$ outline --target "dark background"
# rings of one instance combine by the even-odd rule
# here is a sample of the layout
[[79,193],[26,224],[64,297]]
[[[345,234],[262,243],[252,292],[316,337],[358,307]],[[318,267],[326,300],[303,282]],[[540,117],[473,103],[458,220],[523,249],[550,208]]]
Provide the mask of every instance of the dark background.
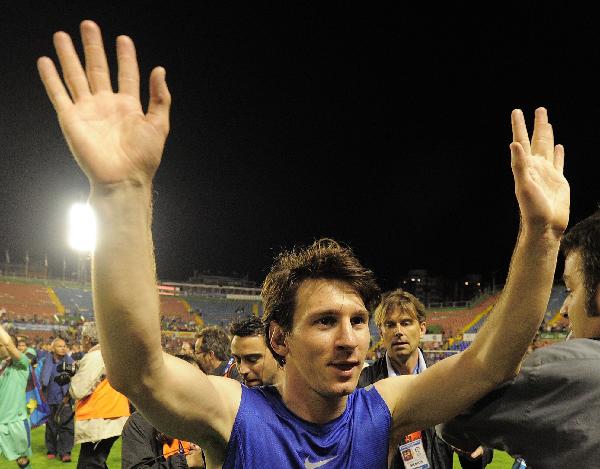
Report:
[[28,249],[31,257],[49,255],[50,271],[61,268],[63,256],[73,256],[66,245],[66,215],[70,203],[87,198],[88,183],[72,160],[36,72],[35,61],[40,54],[54,57],[50,35],[61,28],[78,38],[78,23],[87,17],[101,24],[110,60],[114,64],[114,39],[117,34],[129,34],[136,42],[143,80],[142,96],[147,96],[147,77],[153,66],[164,65],[173,99],[172,129],[156,180],[154,230],[159,278],[185,281],[194,271],[244,275],[260,283],[279,248],[306,243],[325,235],[350,244],[365,264],[373,269],[384,287],[390,287],[410,268],[422,268],[451,277],[480,272],[485,280],[504,277],[519,224],[509,159],[510,110],[522,107],[531,126],[534,107],[547,106],[558,142],[566,146],[566,174],[572,186],[572,223],[595,211],[598,202],[600,99],[600,29],[592,12],[560,2],[485,3],[479,8],[456,2],[441,9],[431,1],[418,8],[390,8],[380,5],[315,2],[311,5],[282,2],[223,5],[219,2],[110,2],[9,2],[4,6],[0,21],[0,248],[18,262]]

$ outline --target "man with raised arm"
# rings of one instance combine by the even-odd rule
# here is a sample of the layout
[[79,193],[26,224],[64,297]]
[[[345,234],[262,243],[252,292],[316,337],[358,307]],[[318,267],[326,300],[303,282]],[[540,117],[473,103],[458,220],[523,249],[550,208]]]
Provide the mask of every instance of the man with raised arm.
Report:
[[200,444],[205,450],[208,467],[279,467],[310,468],[387,467],[389,449],[395,449],[399,437],[451,418],[490,390],[515,375],[522,358],[543,317],[551,289],[560,239],[569,219],[569,186],[562,174],[564,148],[555,145],[545,109],[537,109],[533,137],[530,143],[522,112],[512,112],[513,138],[511,160],[522,223],[505,290],[486,324],[468,350],[440,362],[418,375],[387,378],[359,391],[355,388],[369,344],[368,309],[378,301],[378,290],[371,272],[361,266],[350,250],[330,240],[322,240],[309,247],[280,255],[264,282],[263,297],[269,348],[285,370],[283,383],[276,387],[248,388],[233,380],[204,374],[187,363],[163,353],[160,344],[159,309],[151,231],[151,187],[168,132],[170,99],[163,68],[155,68],[150,75],[150,102],[145,115],[139,97],[139,74],[133,41],[124,35],[117,38],[118,92],[114,94],[99,28],[92,21],[80,24],[86,65],[82,66],[69,36],[63,32],[55,33],[54,43],[63,74],[62,80],[50,58],[39,58],[38,68],[68,144],[91,185],[90,201],[98,220],[97,245],[93,262],[94,302],[108,376],[114,387],[128,396],[150,421],[165,433]]

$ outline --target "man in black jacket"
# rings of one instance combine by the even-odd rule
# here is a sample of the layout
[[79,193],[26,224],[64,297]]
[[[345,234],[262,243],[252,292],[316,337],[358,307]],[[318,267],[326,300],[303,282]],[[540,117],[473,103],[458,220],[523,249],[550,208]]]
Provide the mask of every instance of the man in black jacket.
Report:
[[[365,387],[389,376],[416,374],[423,372],[427,367],[423,354],[419,348],[419,344],[426,331],[426,318],[424,305],[413,295],[400,289],[384,294],[381,302],[375,310],[374,318],[382,337],[386,352],[380,359],[362,371],[359,381],[359,387]],[[403,468],[402,451],[405,445],[412,447],[422,446],[426,458],[432,469],[453,469],[453,449],[437,436],[433,427],[405,436],[404,442],[395,451],[391,468]],[[472,460],[466,457],[461,457],[462,467],[472,469],[485,467],[492,457],[491,450],[486,450],[482,457]]]

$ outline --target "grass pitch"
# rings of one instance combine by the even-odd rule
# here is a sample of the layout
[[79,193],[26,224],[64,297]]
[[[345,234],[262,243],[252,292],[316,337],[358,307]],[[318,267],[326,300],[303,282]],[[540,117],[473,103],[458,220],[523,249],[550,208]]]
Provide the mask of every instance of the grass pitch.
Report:
[[[79,445],[74,446],[72,454],[72,463],[63,463],[58,460],[46,460],[46,449],[44,443],[44,426],[36,428],[32,432],[32,469],[56,469],[61,468],[66,469],[70,468],[75,469],[80,448]],[[514,460],[506,453],[495,451],[493,461],[486,469],[510,469]],[[121,439],[119,438],[112,447],[107,463],[109,469],[119,469],[121,466]],[[0,469],[14,469],[18,467],[15,462],[8,462],[0,456]],[[461,469],[457,458],[455,455],[454,469]]]

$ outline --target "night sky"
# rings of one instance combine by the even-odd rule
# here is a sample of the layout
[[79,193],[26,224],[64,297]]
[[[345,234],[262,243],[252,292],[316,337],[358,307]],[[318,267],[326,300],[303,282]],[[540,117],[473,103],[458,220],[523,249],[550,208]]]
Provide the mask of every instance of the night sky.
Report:
[[63,255],[73,256],[66,245],[66,215],[70,203],[87,198],[88,183],[71,158],[34,66],[37,56],[54,54],[50,35],[61,29],[78,36],[78,22],[89,17],[101,25],[110,60],[114,64],[114,37],[128,33],[136,42],[143,80],[142,96],[147,97],[147,77],[153,66],[164,65],[173,100],[172,129],[155,183],[154,231],[159,278],[185,281],[195,270],[244,275],[260,283],[278,250],[327,236],[351,245],[387,289],[410,268],[423,268],[445,275],[478,274],[504,276],[519,225],[507,144],[511,142],[510,111],[522,107],[531,126],[534,107],[547,106],[558,143],[566,146],[566,175],[572,187],[572,222],[592,213],[600,200],[600,155],[600,29],[592,12],[549,2],[497,3],[497,12],[454,4],[441,8],[432,2],[416,8],[384,8],[365,1],[360,9],[343,3],[314,2],[312,6],[283,2],[224,5],[219,2],[111,2],[39,2],[7,2],[0,17],[0,195],[0,250],[8,249],[15,263],[29,250],[31,257],[49,255],[50,269],[60,269]]

